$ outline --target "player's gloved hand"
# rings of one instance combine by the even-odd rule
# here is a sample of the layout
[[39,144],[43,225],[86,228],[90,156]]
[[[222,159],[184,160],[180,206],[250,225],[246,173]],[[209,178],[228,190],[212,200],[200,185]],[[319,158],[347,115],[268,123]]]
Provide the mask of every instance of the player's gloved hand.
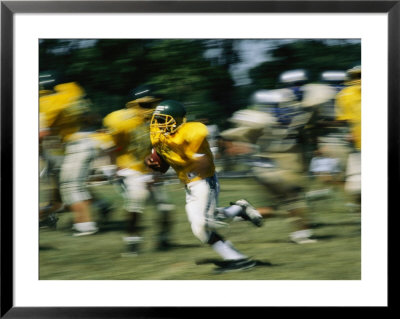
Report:
[[153,169],[157,169],[160,168],[160,163],[158,162],[153,161],[152,157],[150,156],[152,155],[148,155],[144,160],[145,165]]

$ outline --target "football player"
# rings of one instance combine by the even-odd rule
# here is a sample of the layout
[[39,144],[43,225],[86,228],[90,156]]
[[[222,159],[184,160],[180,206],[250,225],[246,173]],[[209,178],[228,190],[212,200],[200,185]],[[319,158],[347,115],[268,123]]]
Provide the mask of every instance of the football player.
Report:
[[348,157],[346,174],[345,189],[352,199],[352,204],[358,205],[359,209],[361,206],[361,66],[357,66],[347,71],[348,80],[346,82],[346,87],[337,94],[336,98],[337,120],[343,124],[348,126],[350,133],[349,139],[352,150]]
[[[288,212],[293,225],[293,230],[289,235],[291,242],[302,244],[317,242],[312,237],[312,231],[309,219],[308,207],[303,189],[306,184],[307,180],[302,172],[302,156],[298,146],[290,134],[284,131],[273,113],[269,111],[270,105],[282,101],[286,102],[286,95],[280,95],[278,90],[274,92],[264,92],[262,102],[256,110],[246,109],[235,112],[230,120],[236,127],[224,131],[220,133],[222,137],[234,143],[238,141],[246,143],[254,147],[254,159],[249,158],[250,168],[256,180],[272,195],[276,198],[277,205],[281,209]],[[269,207],[256,207],[266,218],[272,214]]]
[[91,203],[92,197],[86,185],[91,163],[102,152],[106,153],[114,148],[111,137],[104,133],[95,133],[91,126],[91,112],[88,100],[83,89],[78,83],[63,81],[58,82],[48,77],[43,82],[50,85],[46,90],[48,94],[41,94],[39,102],[40,116],[40,139],[50,135],[59,137],[64,146],[64,155],[60,169],[59,185],[62,202],[69,207],[74,214],[74,236],[92,235],[99,230],[96,223],[91,217]]
[[[40,227],[55,227],[58,220],[57,214],[64,211],[65,207],[62,202],[59,190],[59,174],[64,154],[62,143],[60,137],[53,132],[44,124],[45,116],[44,112],[40,112],[39,152],[40,159],[43,166],[40,175],[41,180],[48,183],[51,187],[47,205],[39,209],[39,223]],[[42,97],[49,95],[53,93],[53,88],[56,84],[57,76],[54,72],[44,72],[39,75],[39,92],[40,102],[43,100]]]
[[157,95],[154,87],[147,85],[136,88],[132,93],[133,100],[129,101],[124,109],[117,110],[107,115],[103,120],[103,126],[110,132],[117,147],[115,154],[115,163],[117,167],[117,175],[122,182],[122,187],[124,199],[124,209],[127,213],[128,218],[127,235],[122,239],[126,242],[128,252],[123,255],[133,255],[137,254],[143,239],[140,233],[139,223],[140,217],[144,210],[146,201],[150,197],[153,199],[159,212],[160,224],[157,247],[160,250],[166,250],[171,247],[170,238],[169,238],[171,223],[170,221],[171,213],[174,207],[169,201],[163,184],[157,174],[147,167],[144,162],[145,157],[151,152],[151,147],[149,127],[151,115],[157,105],[160,101],[160,97]]
[[[232,218],[240,216],[250,221],[257,226],[262,226],[262,216],[244,199],[237,201],[229,207],[217,208],[219,185],[212,154],[207,139],[208,131],[205,125],[199,122],[186,122],[186,109],[180,102],[172,100],[165,100],[158,105],[153,114],[150,127],[151,141],[153,146],[157,152],[176,172],[181,182],[185,185],[186,195],[186,211],[193,233],[201,242],[210,245],[226,262],[224,269],[245,269],[253,267],[256,263],[245,255],[234,248],[230,242],[225,240],[216,232],[216,213],[221,213]],[[147,157],[146,162],[149,167],[158,166]]]

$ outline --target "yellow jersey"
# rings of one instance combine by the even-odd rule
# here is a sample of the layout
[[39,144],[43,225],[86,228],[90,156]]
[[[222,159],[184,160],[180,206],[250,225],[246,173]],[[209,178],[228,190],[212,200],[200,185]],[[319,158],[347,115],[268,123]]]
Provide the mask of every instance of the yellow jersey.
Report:
[[[188,122],[183,124],[182,124],[176,132],[172,134],[166,134],[155,132],[152,128],[151,135],[151,141],[153,146],[156,150],[176,172],[180,180],[185,184],[198,180],[213,176],[215,173],[215,167],[211,150],[207,140],[208,130],[206,126],[199,122]],[[198,162],[198,158],[204,156],[207,163],[207,169],[201,173],[197,172],[196,165]]]
[[60,84],[54,87],[54,93],[40,96],[39,101],[40,123],[40,130],[50,130],[52,135],[59,135],[63,142],[67,142],[76,139],[75,133],[80,130],[81,126],[82,115],[86,113],[89,109],[89,104],[84,98],[85,94],[84,90],[75,82],[73,82]]
[[351,85],[345,88],[337,94],[336,99],[336,110],[337,114],[336,116],[337,120],[344,120],[349,122],[351,127],[351,131],[353,136],[354,141],[354,145],[357,150],[361,150],[361,81],[353,81]]
[[129,108],[128,108],[115,111],[107,115],[103,120],[104,127],[108,130],[112,137],[116,147],[116,165],[121,169],[126,168],[133,169],[145,173],[151,172],[150,170],[144,163],[144,159],[151,151],[151,145],[149,129],[149,122],[147,118],[141,114],[140,110]]

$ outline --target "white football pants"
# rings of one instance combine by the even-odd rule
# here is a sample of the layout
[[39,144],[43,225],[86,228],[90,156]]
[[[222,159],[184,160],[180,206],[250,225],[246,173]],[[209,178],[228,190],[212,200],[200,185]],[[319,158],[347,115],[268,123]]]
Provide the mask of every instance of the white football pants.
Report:
[[87,187],[86,183],[89,172],[91,162],[98,156],[98,151],[95,142],[90,138],[84,138],[68,143],[66,146],[64,159],[61,166],[60,179],[60,191],[63,202],[68,205],[91,199],[92,197]]
[[124,199],[124,209],[129,212],[143,213],[145,206],[147,200],[151,197],[156,204],[159,211],[169,211],[175,208],[174,205],[170,204],[165,187],[163,183],[153,183],[153,175],[143,173],[130,169],[123,169],[117,172],[118,176],[122,177],[122,188],[123,190],[122,195]]
[[186,211],[188,219],[190,223],[193,234],[203,243],[207,243],[213,227],[214,216],[218,203],[219,187],[219,183],[216,175],[202,180],[192,182],[186,185]]

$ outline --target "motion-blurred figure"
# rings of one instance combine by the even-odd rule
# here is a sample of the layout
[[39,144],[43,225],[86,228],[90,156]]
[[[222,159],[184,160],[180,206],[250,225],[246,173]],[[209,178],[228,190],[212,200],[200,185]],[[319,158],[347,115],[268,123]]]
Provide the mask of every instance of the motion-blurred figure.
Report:
[[316,151],[315,155],[311,161],[309,170],[312,176],[320,180],[321,182],[332,183],[335,181],[339,181],[342,170],[339,159],[335,157],[329,152],[327,148],[322,146]]
[[[219,183],[215,171],[213,156],[207,139],[208,131],[206,126],[199,122],[186,122],[186,110],[182,103],[172,100],[165,100],[158,105],[154,112],[151,122],[151,141],[153,146],[162,159],[176,171],[178,177],[185,186],[186,194],[186,212],[194,235],[203,243],[210,245],[226,262],[220,271],[236,269],[245,269],[253,267],[256,263],[234,248],[232,244],[221,237],[216,230],[218,224],[216,219],[217,213],[231,217],[240,216],[258,226],[262,226],[262,216],[244,199],[231,203],[231,206],[217,209],[217,205],[219,190]],[[148,158],[145,162],[151,167],[157,168],[161,163],[153,162]]]
[[289,70],[284,72],[280,74],[279,79],[279,83],[281,87],[285,87],[290,89],[293,93],[295,96],[297,101],[301,101],[303,98],[303,87],[309,80],[309,78],[306,70],[302,69],[296,69],[294,70]]
[[[278,89],[276,90],[264,90],[256,92],[254,97],[255,107],[235,112],[230,120],[236,126],[221,133],[222,138],[232,141],[246,142],[257,146],[258,150],[249,160],[249,165],[257,181],[266,188],[268,192],[275,196],[276,202],[275,206],[289,213],[290,219],[293,223],[293,231],[289,236],[292,241],[300,244],[313,243],[317,240],[312,239],[312,231],[308,215],[308,207],[305,198],[305,188],[307,184],[307,179],[304,175],[302,150],[296,139],[298,129],[308,124],[311,117],[309,112],[300,113],[291,118],[291,125],[282,125],[273,110],[281,105],[292,101],[292,96],[287,89]],[[263,208],[257,207],[260,212]]]
[[343,172],[342,164],[339,158],[332,152],[332,148],[320,145],[318,150],[315,153],[311,161],[309,170],[310,186],[308,187],[309,191],[305,194],[308,201],[331,197],[333,193],[342,188]]
[[60,164],[59,189],[62,201],[74,214],[74,236],[92,235],[98,231],[98,227],[91,214],[91,203],[92,197],[86,185],[86,181],[89,174],[91,162],[102,152],[106,153],[113,148],[111,137],[106,134],[93,132],[90,104],[82,87],[76,82],[63,81],[49,73],[41,75],[40,79],[41,91],[39,103],[40,113],[40,141],[47,136],[59,137],[64,147],[64,155]]
[[349,141],[352,146],[352,150],[348,158],[346,172],[345,190],[352,198],[351,204],[358,205],[359,210],[361,207],[361,66],[357,66],[347,71],[348,77],[345,88],[339,92],[336,98],[337,116],[337,120],[341,122],[349,128]]
[[303,70],[290,70],[281,74],[280,79],[281,86],[291,90],[295,97],[289,102],[284,103],[294,106],[296,111],[292,113],[292,119],[287,127],[295,132],[297,142],[302,151],[303,171],[307,172],[315,153],[319,151],[321,145],[325,145],[334,140],[329,147],[333,147],[341,159],[346,151],[340,144],[340,133],[335,124],[335,98],[338,91],[342,88],[345,77],[345,72],[341,71],[326,71],[321,74],[321,78],[319,83],[309,82],[307,72]]
[[326,102],[321,105],[319,112],[319,121],[328,124],[336,120],[335,98],[337,93],[341,91],[344,87],[344,83],[346,79],[346,72],[341,70],[337,71],[330,70],[332,71],[325,71],[321,73],[320,77],[321,83],[326,85],[332,88],[331,93],[328,93],[329,95]]
[[171,224],[171,215],[174,208],[169,199],[159,174],[155,173],[145,165],[144,160],[151,151],[150,131],[149,126],[152,112],[161,100],[154,87],[148,85],[144,85],[132,90],[133,99],[127,103],[125,108],[110,113],[103,120],[104,127],[110,132],[117,147],[115,155],[115,163],[117,167],[117,176],[121,179],[125,210],[128,217],[127,234],[123,239],[127,246],[127,255],[134,255],[138,253],[143,239],[139,229],[140,217],[144,210],[147,199],[151,196],[156,205],[159,216],[160,228],[157,240],[158,249],[165,250],[171,247],[170,236]]
[[[281,94],[286,94],[285,103],[280,103],[274,104],[273,110],[278,121],[279,122],[284,125],[290,125],[293,117],[297,115],[299,111],[300,104],[304,97],[304,87],[308,82],[308,76],[306,70],[299,69],[297,70],[291,70],[283,72],[279,77],[279,86],[281,89]],[[283,93],[284,90],[288,92]]]
[[[48,184],[50,188],[48,204],[40,208],[39,213],[39,223],[40,227],[55,227],[58,220],[57,213],[64,212],[65,206],[62,202],[59,187],[59,174],[64,155],[64,148],[60,136],[53,130],[44,125],[45,116],[44,112],[40,112],[39,152],[42,165],[40,175],[40,179]],[[47,72],[39,75],[39,91],[40,103],[44,97],[53,93],[53,88],[56,83],[56,75],[52,72]]]
[[326,87],[316,84],[310,83],[307,70],[302,69],[284,71],[279,77],[279,84],[282,88],[291,92],[291,96],[289,99],[289,94],[286,94],[285,100],[275,104],[282,110],[282,105],[291,110],[290,117],[286,123],[281,121],[278,114],[278,119],[281,124],[285,124],[290,131],[295,132],[295,138],[300,149],[302,157],[303,171],[306,172],[310,163],[313,154],[317,149],[319,131],[317,121],[318,123],[320,107],[323,102],[321,99],[326,100]]
[[320,83],[307,85],[312,88],[302,103],[307,107],[310,105],[317,105],[317,117],[315,125],[316,145],[314,153],[310,163],[310,177],[317,177],[318,180],[324,180],[328,183],[335,181],[338,182],[342,174],[342,168],[345,166],[343,162],[347,155],[348,151],[347,144],[344,138],[342,128],[338,127],[336,121],[336,112],[335,101],[337,93],[343,88],[346,75],[346,71],[326,71],[321,73],[320,79]]

